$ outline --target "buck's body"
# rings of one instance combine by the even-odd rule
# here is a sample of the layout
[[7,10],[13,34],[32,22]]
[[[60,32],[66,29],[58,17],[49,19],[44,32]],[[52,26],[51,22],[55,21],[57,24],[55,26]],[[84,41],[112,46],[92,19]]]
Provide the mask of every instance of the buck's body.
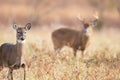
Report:
[[90,36],[89,36],[83,31],[79,31],[66,28],[62,28],[57,30],[52,33],[52,38],[55,50],[60,49],[64,46],[68,46],[73,48],[74,52],[75,57],[76,56],[76,52],[78,49],[83,50],[84,50],[88,42]]
[[95,20],[89,22],[81,21],[83,25],[82,27],[81,25],[82,30],[78,31],[80,30],[74,30],[67,28],[63,28],[56,30],[52,33],[52,39],[55,51],[58,53],[61,49],[63,46],[67,46],[72,47],[74,52],[74,56],[76,56],[76,53],[79,48],[82,52],[82,56],[83,55],[87,46],[88,45],[93,32],[93,27],[94,27],[96,22],[97,22],[98,17],[96,17]]

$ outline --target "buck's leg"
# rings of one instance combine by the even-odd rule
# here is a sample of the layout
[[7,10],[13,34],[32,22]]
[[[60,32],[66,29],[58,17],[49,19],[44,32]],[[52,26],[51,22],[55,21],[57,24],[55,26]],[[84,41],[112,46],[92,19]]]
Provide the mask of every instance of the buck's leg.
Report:
[[57,54],[60,53],[61,49],[62,48],[59,48],[55,50],[56,55]]
[[85,49],[86,48],[82,48],[81,50],[82,52],[81,53],[81,57],[84,57]]
[[13,69],[11,68],[9,68],[8,75],[8,80],[13,80]]
[[56,54],[59,53],[60,53],[62,46],[63,48],[63,43],[61,42],[57,42],[60,41],[55,39],[53,42],[54,48]]
[[26,67],[24,63],[20,66],[24,69],[24,80],[26,80]]
[[88,52],[86,50],[82,50],[82,57],[84,57],[84,55]]
[[0,72],[3,68],[2,65],[1,67],[0,65]]
[[82,49],[81,47],[82,53],[82,57],[87,53],[87,49],[90,43],[88,43],[90,42],[86,43],[86,45],[82,45]]
[[74,56],[76,57],[77,53],[77,49],[74,48],[73,51]]
[[55,52],[56,54],[60,53],[62,46],[58,46],[60,47],[54,47]]

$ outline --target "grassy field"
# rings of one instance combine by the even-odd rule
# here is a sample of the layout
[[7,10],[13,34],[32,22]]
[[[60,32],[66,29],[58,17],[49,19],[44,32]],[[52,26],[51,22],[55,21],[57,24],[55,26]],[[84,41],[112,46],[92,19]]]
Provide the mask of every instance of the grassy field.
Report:
[[[0,45],[3,43],[8,42],[16,44],[15,43],[16,39],[15,35],[15,31],[10,27],[7,27],[14,23],[24,25],[28,22],[32,24],[32,27],[27,36],[26,45],[25,43],[26,49],[25,58],[27,66],[27,79],[25,80],[120,80],[120,34],[120,29],[114,29],[116,28],[120,28],[120,10],[119,1],[117,0],[102,0],[103,5],[102,3],[101,5],[101,0],[31,0],[33,1],[25,0],[0,0],[0,9],[1,7],[0,14]],[[86,53],[82,59],[81,56],[81,51],[78,51],[76,57],[73,56],[73,52],[71,48],[65,46],[59,54],[55,54],[51,38],[51,32],[56,29],[53,28],[65,27],[74,28],[79,28],[80,24],[79,23],[76,19],[77,16],[81,16],[83,19],[87,19],[92,18],[96,11],[98,11],[100,17],[99,22],[101,21],[101,25],[97,25],[104,29],[98,32],[95,32],[91,39],[91,43],[89,47],[87,49],[87,55]],[[14,80],[23,80],[23,71],[24,70],[20,69],[14,71]],[[8,69],[6,68],[0,72],[0,80],[7,80],[7,75]]]
[[[80,51],[78,51],[77,56],[78,57],[74,57],[73,54],[72,49],[68,47],[64,47],[60,53],[59,54],[55,54],[54,52],[52,43],[51,38],[51,32],[53,31],[46,30],[42,30],[38,29],[36,30],[32,30],[29,32],[28,32],[26,44],[26,55],[25,59],[28,67],[27,68],[27,80],[120,80],[120,40],[119,31],[115,30],[107,31],[109,30],[104,30],[100,32],[95,32],[91,40],[91,44],[87,49],[87,51],[88,53],[84,55],[84,58],[81,58]],[[0,44],[7,42],[15,43],[15,33],[12,28],[5,28],[1,28],[0,30],[0,34],[2,34],[0,37]],[[23,80],[23,70],[21,69],[14,71],[14,80]],[[7,78],[7,70],[9,69],[3,69],[0,73],[0,79],[2,80],[6,80]]]

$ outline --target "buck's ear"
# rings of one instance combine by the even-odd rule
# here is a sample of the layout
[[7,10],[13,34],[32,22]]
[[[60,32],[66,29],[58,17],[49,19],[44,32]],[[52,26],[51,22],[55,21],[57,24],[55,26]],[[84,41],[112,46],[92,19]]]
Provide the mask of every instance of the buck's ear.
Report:
[[99,19],[95,19],[93,22],[94,27],[97,26],[98,20]]
[[93,25],[96,26],[97,26],[97,24],[99,20],[99,12],[98,14],[97,10],[93,16],[95,19],[93,21]]
[[17,24],[13,24],[13,29],[17,30],[19,27]]
[[31,23],[27,23],[25,27],[25,30],[28,30],[26,31],[30,30],[31,26]]

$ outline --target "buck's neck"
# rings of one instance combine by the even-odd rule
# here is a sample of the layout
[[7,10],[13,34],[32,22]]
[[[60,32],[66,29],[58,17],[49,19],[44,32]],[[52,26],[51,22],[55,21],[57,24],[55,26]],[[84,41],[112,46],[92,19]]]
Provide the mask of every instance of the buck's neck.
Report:
[[91,36],[92,34],[92,28],[86,28],[82,30],[84,31],[83,32],[84,36]]

